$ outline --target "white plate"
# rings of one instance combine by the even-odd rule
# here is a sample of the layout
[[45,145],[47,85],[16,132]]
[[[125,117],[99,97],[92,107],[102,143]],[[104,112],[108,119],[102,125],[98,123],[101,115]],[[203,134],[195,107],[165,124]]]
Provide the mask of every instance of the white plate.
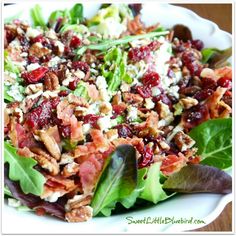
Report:
[[[20,212],[5,205],[3,207],[2,228],[2,232],[6,234],[69,234],[97,233],[101,234],[108,233],[147,233],[170,232],[177,232],[196,229],[212,222],[222,211],[228,202],[232,201],[234,195],[230,194],[226,195],[214,194],[187,194],[176,196],[152,207],[147,208],[123,214],[107,217],[97,217],[87,222],[70,224],[51,217],[39,217],[31,212]],[[185,24],[191,28],[194,38],[198,38],[204,41],[206,47],[215,47],[220,49],[224,49],[232,45],[232,39],[230,34],[219,29],[217,25],[198,16],[190,10],[166,4],[153,3],[145,3],[142,12],[142,18],[145,23],[150,24],[159,22],[166,27],[170,27],[178,23]],[[21,3],[4,7],[4,17],[13,16],[22,10],[21,19],[29,20],[29,10],[32,5],[28,2]],[[68,8],[74,3],[68,2],[50,2],[42,2],[41,5],[46,18],[54,10]],[[158,220],[163,219],[165,217],[173,217],[177,220],[182,218],[190,220],[191,218],[204,221],[206,223],[198,224],[158,224]],[[141,220],[148,217],[157,221],[157,224],[128,224],[126,217],[133,217],[133,220]],[[85,9],[85,16],[89,17],[93,15],[99,7],[99,3],[84,3]]]

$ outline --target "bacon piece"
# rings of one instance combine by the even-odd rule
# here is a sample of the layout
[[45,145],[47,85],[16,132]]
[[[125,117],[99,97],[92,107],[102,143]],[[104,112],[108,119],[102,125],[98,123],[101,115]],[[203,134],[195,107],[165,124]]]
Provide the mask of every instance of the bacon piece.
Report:
[[73,114],[75,106],[71,104],[68,104],[70,103],[66,100],[64,100],[60,102],[57,107],[57,117],[62,120],[62,124],[65,125],[70,125],[71,121],[71,118]]
[[99,92],[96,87],[96,86],[92,84],[88,84],[87,87],[88,94],[90,98],[94,101],[95,101],[99,100],[100,96]]
[[70,117],[71,131],[71,140],[74,141],[79,141],[84,140],[84,137],[82,129],[83,122],[80,121],[80,123],[77,119],[73,114],[71,118]]

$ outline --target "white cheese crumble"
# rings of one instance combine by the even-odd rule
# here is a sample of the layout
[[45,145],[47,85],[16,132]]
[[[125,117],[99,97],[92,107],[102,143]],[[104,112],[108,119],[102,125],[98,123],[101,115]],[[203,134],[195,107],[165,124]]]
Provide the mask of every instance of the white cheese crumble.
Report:
[[130,121],[135,121],[138,117],[138,111],[136,107],[129,106],[127,109],[128,113],[127,115],[127,119]]
[[33,64],[29,64],[27,67],[27,71],[29,71],[29,72],[34,70],[40,67],[41,66],[37,63],[31,63]]
[[99,118],[97,122],[98,125],[102,131],[107,131],[110,127],[111,129],[111,120],[109,116],[106,116]]
[[54,43],[56,47],[57,46],[60,53],[62,54],[64,51],[64,47],[65,47],[63,43],[59,41],[55,41]]
[[53,194],[49,196],[44,199],[45,201],[52,202],[56,202],[61,195],[61,193],[59,192],[53,192],[55,193],[51,193]]
[[19,89],[19,85],[17,84],[15,84],[11,86],[10,90],[6,91],[8,95],[12,97],[13,99],[14,97],[14,100],[18,101],[22,101],[24,97],[23,96],[20,92]]
[[41,32],[39,30],[31,28],[32,27],[28,27],[26,32],[26,36],[29,38],[34,38],[41,34]]
[[53,67],[57,65],[59,63],[67,61],[64,59],[59,58],[61,57],[56,56],[52,58],[48,63],[48,67]]
[[16,207],[16,208],[21,206],[21,202],[20,201],[13,198],[8,198],[8,205],[12,207]]
[[102,76],[98,76],[96,79],[96,85],[98,88],[100,94],[103,101],[109,101],[111,96],[110,95],[107,90],[108,85],[107,84],[106,79]]
[[148,109],[153,109],[155,107],[155,103],[153,102],[151,98],[145,98],[145,107]]
[[152,96],[157,96],[161,94],[161,92],[159,88],[157,87],[159,86],[154,86],[156,87],[152,87],[151,92],[152,90]]
[[82,131],[84,135],[89,134],[91,127],[91,125],[89,124],[83,124],[82,127]]

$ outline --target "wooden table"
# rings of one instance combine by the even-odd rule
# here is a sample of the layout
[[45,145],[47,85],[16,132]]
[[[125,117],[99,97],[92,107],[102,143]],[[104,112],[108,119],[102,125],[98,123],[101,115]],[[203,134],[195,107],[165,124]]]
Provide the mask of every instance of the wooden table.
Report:
[[[232,5],[230,4],[172,4],[187,8],[193,11],[202,17],[210,20],[216,23],[221,29],[226,31],[230,33],[232,33]],[[193,231],[232,231],[232,203],[229,203],[219,217],[214,221],[208,225],[202,228]]]

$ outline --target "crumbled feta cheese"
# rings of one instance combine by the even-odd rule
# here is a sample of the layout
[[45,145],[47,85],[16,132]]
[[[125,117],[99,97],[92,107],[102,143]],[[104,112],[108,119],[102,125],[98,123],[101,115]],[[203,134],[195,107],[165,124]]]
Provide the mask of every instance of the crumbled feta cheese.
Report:
[[83,124],[82,127],[82,131],[84,135],[86,135],[90,132],[91,126],[90,124]]
[[152,100],[152,98],[146,98],[145,101],[145,107],[148,109],[153,109],[155,106],[155,104]]
[[61,195],[61,193],[59,192],[53,192],[55,193],[51,193],[53,194],[49,196],[44,199],[45,201],[52,202],[56,202]]
[[178,99],[179,97],[179,92],[178,94],[179,88],[179,86],[175,85],[173,86],[171,86],[171,87],[167,89],[167,93],[172,96]]
[[73,173],[74,169],[78,164],[74,162],[67,164],[66,169],[69,173]]
[[98,114],[100,111],[100,103],[99,102],[95,102],[91,104],[88,108],[86,112],[86,114]]
[[108,87],[106,80],[103,76],[98,76],[96,79],[96,84],[98,88],[100,94],[103,101],[109,101],[111,97],[106,88]]
[[99,118],[97,122],[98,125],[102,131],[107,131],[110,127],[111,129],[111,120],[109,116],[106,116]]
[[58,47],[59,52],[62,54],[64,51],[64,44],[62,42],[58,41],[57,41],[53,44]]
[[31,71],[36,69],[40,67],[41,66],[37,63],[31,63],[33,64],[29,64],[27,67],[27,71]]
[[127,119],[130,121],[135,121],[138,117],[138,111],[136,107],[129,106],[127,109],[128,113],[127,115]]
[[52,58],[48,63],[48,67],[53,67],[57,65],[59,63],[65,62],[67,60],[63,59],[59,58],[61,57],[56,56]]
[[123,82],[120,88],[122,92],[126,92],[130,91],[130,85],[124,82]]
[[82,71],[78,69],[74,72],[74,75],[80,79],[83,79],[85,77],[85,73]]
[[41,32],[39,30],[31,28],[32,27],[28,27],[26,32],[26,36],[29,38],[34,38],[41,34]]
[[8,91],[6,91],[8,95],[12,97],[13,99],[14,97],[14,100],[18,101],[22,101],[24,97],[23,96],[20,92],[19,90],[19,86],[16,82],[16,84],[12,85]]
[[18,38],[15,38],[14,40],[10,42],[9,46],[13,48],[21,48],[21,44]]
[[154,86],[156,87],[152,87],[151,92],[152,90],[152,96],[157,96],[161,94],[161,92],[159,88],[157,87],[159,86]]
[[200,76],[203,78],[214,78],[215,76],[215,74],[213,70],[209,68],[204,68],[201,72]]
[[19,55],[22,57],[27,57],[28,55],[28,53],[24,52]]
[[66,153],[64,153],[61,155],[61,159],[59,163],[61,165],[72,163],[74,160],[74,158],[70,155]]
[[17,208],[17,207],[21,206],[21,202],[20,201],[13,198],[8,198],[8,204],[9,206]]
[[46,90],[48,91],[43,92],[42,96],[49,99],[49,98],[53,98],[58,96],[59,91],[52,91]]
[[48,30],[50,31],[46,31],[45,36],[48,38],[53,39],[57,39],[57,37],[55,31],[52,29]]

